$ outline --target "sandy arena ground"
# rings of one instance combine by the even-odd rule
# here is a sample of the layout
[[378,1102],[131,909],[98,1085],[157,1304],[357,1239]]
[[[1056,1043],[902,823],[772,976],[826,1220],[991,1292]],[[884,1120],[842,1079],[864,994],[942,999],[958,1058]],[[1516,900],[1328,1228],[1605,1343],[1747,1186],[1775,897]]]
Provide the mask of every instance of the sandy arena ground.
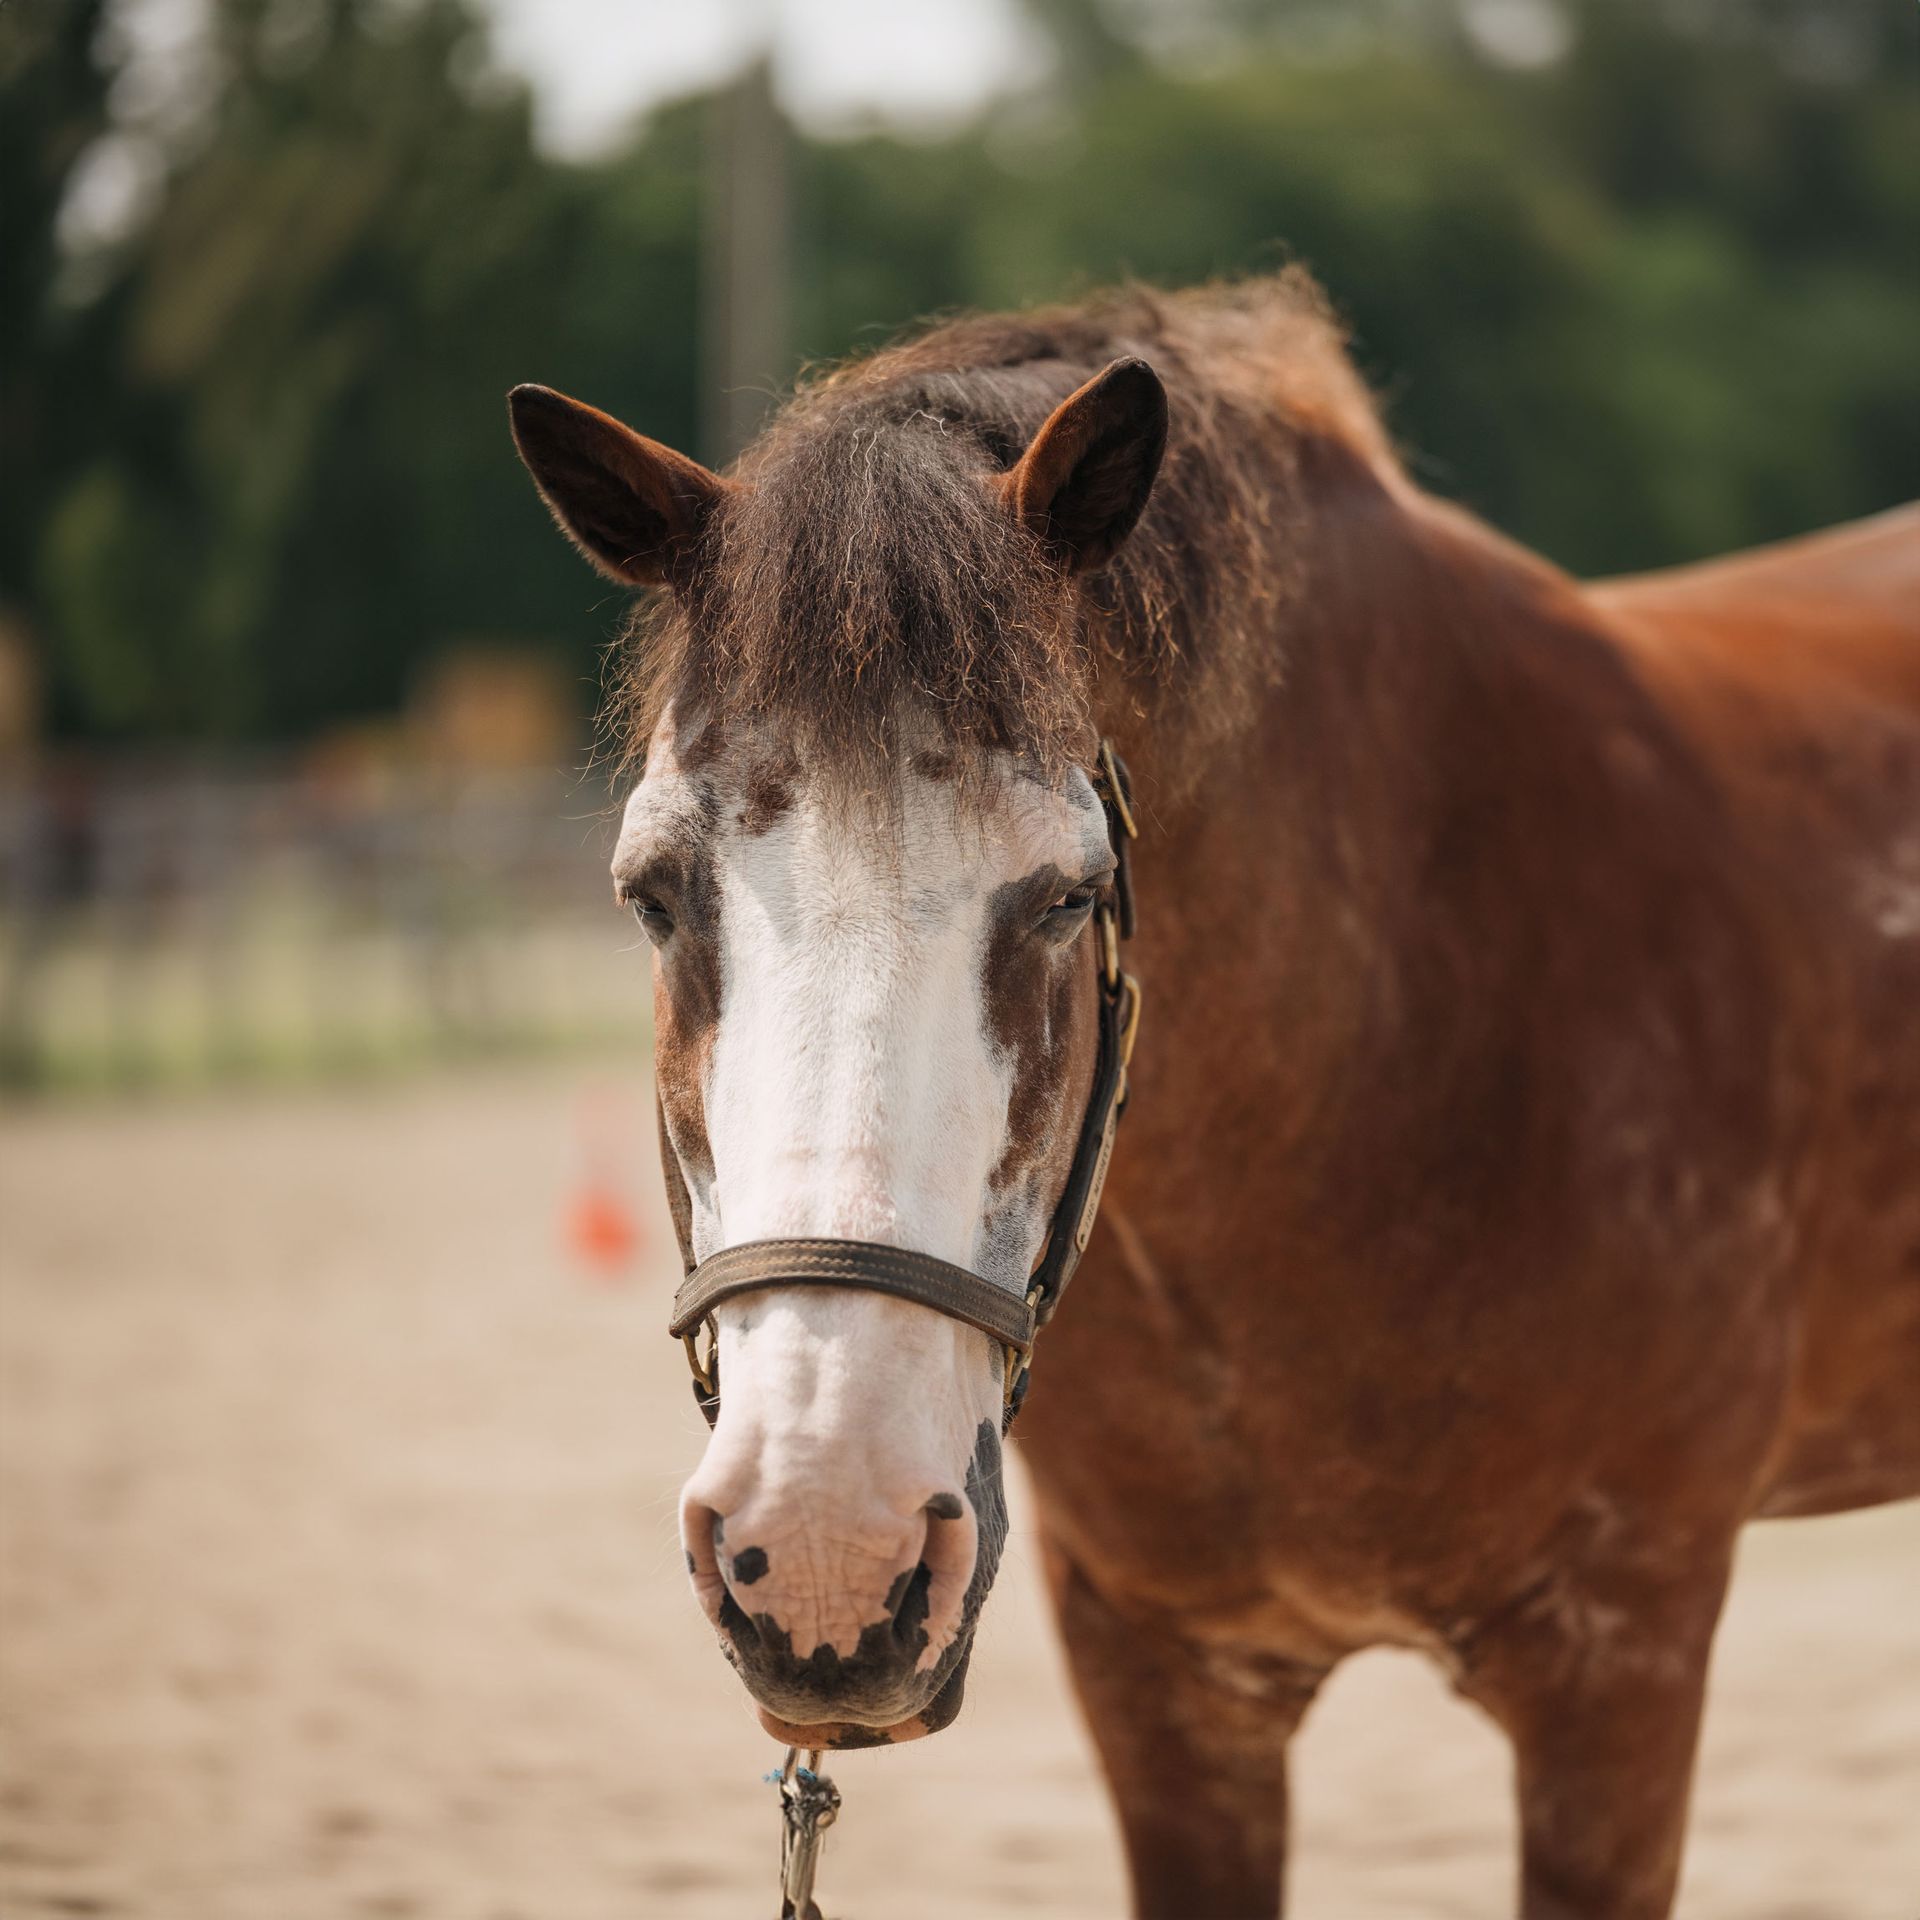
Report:
[[[759,1773],[774,1760],[684,1589],[673,1496],[703,1439],[678,1351],[660,1331],[671,1271],[637,1059],[624,1090],[584,1100],[581,1075],[546,1069],[379,1090],[0,1115],[0,1913],[182,1920],[761,1920],[772,1914],[777,1815]],[[1754,1531],[1721,1639],[1682,1915],[1689,1920],[1913,1920],[1920,1911],[1920,1505]],[[963,1722],[930,1743],[834,1764],[848,1803],[821,1881],[829,1913],[851,1920],[1122,1913],[1117,1847],[1038,1597],[1035,1548],[1017,1508],[1013,1546],[985,1622]],[[1506,1754],[1492,1732],[1411,1657],[1370,1656],[1340,1673],[1301,1740],[1295,1913],[1316,1920],[1494,1920],[1511,1909]],[[644,1278],[595,1282],[570,1263],[557,1225],[583,1165],[583,1109],[645,1211]]]

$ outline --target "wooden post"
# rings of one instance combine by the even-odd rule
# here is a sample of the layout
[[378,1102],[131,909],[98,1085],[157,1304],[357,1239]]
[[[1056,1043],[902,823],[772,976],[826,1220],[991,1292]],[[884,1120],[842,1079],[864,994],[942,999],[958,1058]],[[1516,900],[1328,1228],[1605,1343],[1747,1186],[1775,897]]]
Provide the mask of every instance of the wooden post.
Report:
[[774,97],[772,56],[764,50],[730,87],[716,94],[709,109],[703,242],[702,329],[703,456],[715,466],[729,462],[751,438],[789,376],[788,134]]

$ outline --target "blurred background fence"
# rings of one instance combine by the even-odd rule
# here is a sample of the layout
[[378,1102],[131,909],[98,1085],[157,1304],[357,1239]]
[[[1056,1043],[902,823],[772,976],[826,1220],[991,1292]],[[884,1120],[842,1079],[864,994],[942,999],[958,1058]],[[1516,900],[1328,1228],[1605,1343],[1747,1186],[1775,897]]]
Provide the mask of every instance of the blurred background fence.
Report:
[[19,759],[0,785],[0,1085],[66,1089],[342,1071],[382,1071],[431,1058],[606,1041],[645,1034],[648,994],[632,927],[612,909],[606,871],[616,804],[605,773],[556,770],[572,720],[545,660],[473,649],[436,661],[396,722],[336,730],[301,748],[102,753],[73,747]]
[[66,760],[0,787],[0,1072],[9,1086],[75,1089],[338,1071],[382,1071],[427,1059],[633,1038],[646,1032],[647,979],[605,885],[605,784],[533,772],[321,767],[260,758],[160,764]]

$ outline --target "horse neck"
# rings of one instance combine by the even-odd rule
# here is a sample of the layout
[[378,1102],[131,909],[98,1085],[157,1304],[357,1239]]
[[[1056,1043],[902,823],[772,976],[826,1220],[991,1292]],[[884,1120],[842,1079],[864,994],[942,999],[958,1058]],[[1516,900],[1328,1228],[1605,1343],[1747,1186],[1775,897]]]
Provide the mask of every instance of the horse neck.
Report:
[[[1346,1085],[1374,1059],[1384,1074],[1405,1070],[1401,1036],[1415,1030],[1433,1067],[1453,1036],[1470,1048],[1476,1013],[1531,987],[1547,922],[1564,923],[1567,890],[1602,884],[1611,846],[1600,796],[1620,785],[1619,755],[1665,750],[1660,722],[1576,586],[1555,570],[1330,438],[1302,448],[1301,551],[1275,558],[1295,575],[1277,631],[1246,631],[1240,644],[1279,653],[1280,671],[1238,676],[1250,713],[1225,748],[1191,747],[1208,729],[1176,708],[1125,735],[1158,837],[1139,865],[1152,975],[1207,1001],[1215,1024],[1263,1036],[1308,1105],[1335,1075]],[[1248,1071],[1263,1072],[1257,1046],[1244,1054]]]

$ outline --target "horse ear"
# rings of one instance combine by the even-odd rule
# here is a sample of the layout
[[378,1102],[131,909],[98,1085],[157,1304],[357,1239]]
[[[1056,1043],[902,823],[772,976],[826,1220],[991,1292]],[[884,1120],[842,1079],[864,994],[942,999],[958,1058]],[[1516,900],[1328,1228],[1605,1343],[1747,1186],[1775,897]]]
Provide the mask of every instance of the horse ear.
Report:
[[522,384],[508,394],[510,421],[517,449],[560,528],[595,567],[608,576],[631,585],[650,586],[669,582],[691,549],[715,504],[734,486],[695,461],[637,433],[613,417],[543,386]]
[[1167,437],[1167,399],[1159,378],[1144,360],[1127,356],[1115,360],[1063,401],[1044,423],[1020,460],[998,483],[1015,518],[1052,547],[1071,573],[1100,565],[1116,552],[1142,514],[1161,461]]

